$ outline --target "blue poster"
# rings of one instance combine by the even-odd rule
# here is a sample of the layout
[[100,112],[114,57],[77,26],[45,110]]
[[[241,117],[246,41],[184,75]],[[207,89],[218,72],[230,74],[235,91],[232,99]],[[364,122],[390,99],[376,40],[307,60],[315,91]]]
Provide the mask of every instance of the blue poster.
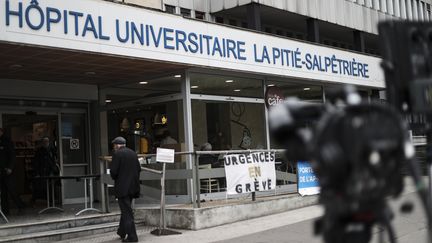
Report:
[[298,190],[299,194],[303,196],[308,195],[312,195],[319,194],[320,189],[318,179],[314,173],[311,164],[308,162],[303,162],[299,161],[297,164],[298,174]]

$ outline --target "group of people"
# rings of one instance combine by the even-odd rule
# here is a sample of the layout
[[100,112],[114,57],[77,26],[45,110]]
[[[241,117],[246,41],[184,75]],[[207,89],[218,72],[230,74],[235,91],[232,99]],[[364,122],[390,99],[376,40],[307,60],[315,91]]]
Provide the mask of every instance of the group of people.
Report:
[[[9,195],[20,213],[25,208],[25,204],[21,199],[17,193],[17,189],[13,179],[12,178],[12,174],[15,169],[15,164],[16,158],[14,145],[11,139],[7,137],[3,128],[0,128],[0,189],[1,211],[6,215],[10,214],[9,199]],[[50,145],[50,141],[48,137],[44,137],[41,141],[41,146],[38,148],[32,161],[33,177],[38,177],[58,175],[60,170],[57,161],[56,151]],[[33,200],[40,198],[45,199],[46,188],[42,180],[33,180],[32,183]]]

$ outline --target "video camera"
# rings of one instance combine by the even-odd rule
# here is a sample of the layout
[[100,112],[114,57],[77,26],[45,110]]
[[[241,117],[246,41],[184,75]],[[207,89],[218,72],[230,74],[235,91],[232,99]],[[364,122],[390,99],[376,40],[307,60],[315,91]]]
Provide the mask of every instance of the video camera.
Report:
[[[351,87],[335,93],[330,102],[325,104],[311,104],[303,103],[297,100],[288,100],[282,105],[270,111],[270,124],[272,132],[278,142],[284,145],[287,149],[287,159],[293,161],[310,161],[319,181],[321,189],[320,202],[325,208],[325,216],[315,224],[317,233],[323,233],[325,241],[329,243],[356,242],[368,242],[371,237],[372,226],[376,223],[389,226],[390,216],[389,210],[386,206],[386,196],[399,196],[403,187],[403,180],[400,170],[402,164],[411,156],[406,129],[397,112],[381,104],[372,104],[362,103],[358,93]],[[304,127],[304,121],[313,119],[315,123]],[[340,104],[343,100],[345,105]]]
[[407,126],[402,118],[401,114],[411,112],[432,113],[432,62],[430,50],[432,42],[432,25],[428,24],[403,22],[386,22],[380,24],[379,29],[382,36],[383,66],[386,75],[387,97],[390,105],[376,102],[363,102],[354,88],[350,86],[328,93],[326,104],[309,104],[292,98],[270,110],[269,117],[271,132],[277,142],[285,146],[287,159],[293,161],[310,161],[319,181],[321,189],[320,202],[325,208],[325,215],[315,222],[315,232],[323,235],[325,242],[330,243],[355,242],[362,243],[369,242],[372,235],[372,227],[378,224],[387,230],[390,242],[396,242],[395,235],[391,222],[393,214],[387,203],[387,198],[399,196],[403,189],[403,177],[400,170],[405,164],[409,169],[415,181],[429,220],[429,228],[432,219],[427,189],[422,183],[419,167],[414,158],[414,148],[409,139]]

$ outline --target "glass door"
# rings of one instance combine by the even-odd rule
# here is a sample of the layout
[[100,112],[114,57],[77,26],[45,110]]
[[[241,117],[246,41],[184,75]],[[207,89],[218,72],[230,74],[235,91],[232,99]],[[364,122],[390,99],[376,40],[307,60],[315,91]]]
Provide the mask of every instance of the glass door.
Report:
[[[80,113],[74,114],[62,113],[60,116],[59,121],[61,141],[60,148],[62,175],[67,176],[71,176],[91,174],[89,150],[88,147],[88,125],[86,113]],[[84,201],[84,181],[68,180],[64,180],[63,185],[63,200],[64,204],[70,204],[79,203]]]

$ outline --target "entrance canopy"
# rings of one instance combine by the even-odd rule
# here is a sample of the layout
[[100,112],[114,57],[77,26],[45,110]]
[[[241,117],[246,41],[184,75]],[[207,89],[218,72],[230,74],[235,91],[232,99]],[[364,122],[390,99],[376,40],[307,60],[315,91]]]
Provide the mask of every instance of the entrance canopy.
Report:
[[129,82],[134,83],[172,73],[173,75],[187,68],[187,65],[171,64],[145,60],[83,52],[59,49],[30,46],[5,43],[0,43],[0,79],[24,80],[45,81],[61,83],[87,84],[103,86],[112,86]]

